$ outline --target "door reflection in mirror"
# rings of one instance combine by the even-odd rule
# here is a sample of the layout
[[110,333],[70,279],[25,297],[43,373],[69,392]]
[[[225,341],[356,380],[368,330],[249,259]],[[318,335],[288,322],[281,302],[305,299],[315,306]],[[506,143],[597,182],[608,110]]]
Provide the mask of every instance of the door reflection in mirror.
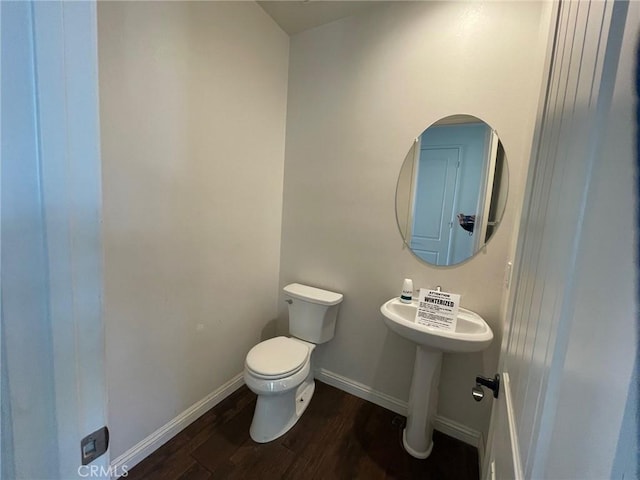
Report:
[[496,132],[486,123],[476,117],[468,115],[454,115],[443,119],[430,126],[416,140],[410,149],[401,168],[396,191],[396,213],[400,232],[405,242],[416,256],[429,264],[445,266],[458,264],[474,256],[486,244],[496,231],[505,209],[508,187],[508,172],[504,150]]

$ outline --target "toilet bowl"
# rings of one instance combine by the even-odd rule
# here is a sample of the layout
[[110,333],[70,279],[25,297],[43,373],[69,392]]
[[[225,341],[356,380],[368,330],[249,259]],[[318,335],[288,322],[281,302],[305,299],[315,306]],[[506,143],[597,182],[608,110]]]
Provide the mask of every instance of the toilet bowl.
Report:
[[259,443],[269,442],[283,435],[295,424],[307,407],[314,392],[315,386],[311,364],[311,354],[316,346],[298,339],[281,336],[262,342],[254,347],[248,354],[245,362],[244,379],[248,388],[258,395],[256,406],[249,434],[253,440]]
[[289,305],[289,320],[291,337],[280,336],[266,340],[253,347],[246,356],[244,372],[244,379],[248,388],[258,396],[249,434],[253,440],[259,443],[269,442],[281,436],[293,427],[306,409],[313,395],[315,387],[311,358],[316,345],[330,340],[334,335],[338,305],[343,299],[341,294],[299,284],[289,284],[284,289],[286,300]]

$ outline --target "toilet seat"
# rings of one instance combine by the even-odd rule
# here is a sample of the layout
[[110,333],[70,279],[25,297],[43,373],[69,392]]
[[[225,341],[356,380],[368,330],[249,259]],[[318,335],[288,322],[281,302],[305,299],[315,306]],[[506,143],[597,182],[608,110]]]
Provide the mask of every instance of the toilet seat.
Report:
[[283,336],[279,336],[262,342],[252,348],[247,355],[245,364],[250,373],[259,378],[274,380],[293,375],[302,369],[309,359],[310,350],[304,343]]

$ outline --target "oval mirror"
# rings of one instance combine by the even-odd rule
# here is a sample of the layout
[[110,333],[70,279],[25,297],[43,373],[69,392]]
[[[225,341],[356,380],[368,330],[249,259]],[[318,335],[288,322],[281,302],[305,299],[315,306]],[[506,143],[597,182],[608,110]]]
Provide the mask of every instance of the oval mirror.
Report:
[[508,171],[504,150],[495,130],[478,118],[468,115],[454,115],[442,119],[427,128],[415,141],[409,150],[400,171],[396,193],[396,212],[399,229],[405,242],[416,256],[429,264],[445,266],[461,263],[475,255],[490,239],[498,227],[505,209],[508,187]]

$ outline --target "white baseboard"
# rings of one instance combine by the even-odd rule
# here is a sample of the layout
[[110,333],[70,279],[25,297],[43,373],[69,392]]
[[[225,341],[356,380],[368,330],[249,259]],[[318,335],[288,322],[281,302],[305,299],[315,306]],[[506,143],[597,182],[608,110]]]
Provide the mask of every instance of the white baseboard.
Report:
[[482,433],[459,423],[436,414],[433,421],[433,428],[447,435],[474,447],[478,448],[478,455],[480,463],[481,463],[484,456],[484,442]]
[[318,380],[358,397],[380,406],[400,415],[407,416],[407,403],[391,396],[375,390],[368,386],[321,368],[314,371],[314,377]]
[[240,373],[211,393],[187,409],[163,426],[154,432],[111,462],[111,471],[116,472],[121,472],[128,471],[141,461],[152,453],[198,418],[238,389],[244,384],[243,373]]
[[[324,369],[315,369],[315,378],[321,381],[353,395],[363,399],[401,415],[406,416],[408,408],[407,402],[400,400],[396,398],[375,390],[370,387]],[[482,459],[484,455],[484,443],[482,433],[478,431],[439,415],[434,416],[434,429],[472,446],[478,449],[479,458]]]

